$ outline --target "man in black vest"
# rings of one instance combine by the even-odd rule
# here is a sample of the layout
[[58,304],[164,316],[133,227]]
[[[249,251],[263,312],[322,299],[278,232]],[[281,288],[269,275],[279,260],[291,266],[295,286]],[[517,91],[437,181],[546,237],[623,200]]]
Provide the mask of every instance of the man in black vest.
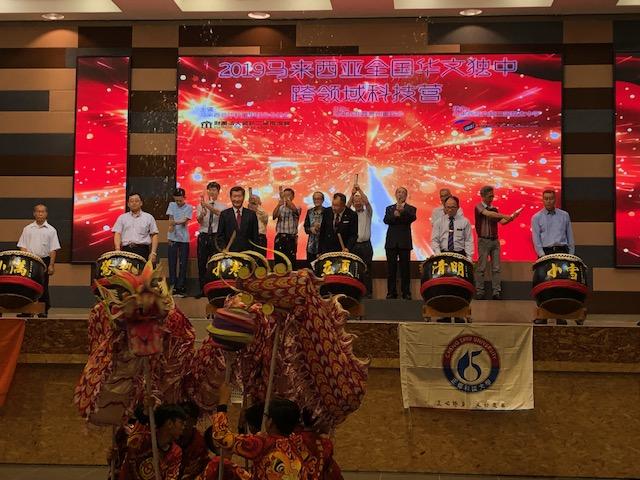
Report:
[[[319,237],[319,246],[318,253],[323,254],[328,252],[345,251],[351,251],[356,243],[358,234],[358,221],[357,214],[350,209],[346,208],[347,197],[342,193],[334,194],[331,208],[326,208],[323,213]],[[343,241],[341,245],[339,235]]]
[[[243,207],[245,192],[244,187],[236,186],[230,190],[230,195],[232,207],[221,212],[219,222],[217,234],[217,241],[219,249],[224,249],[229,247],[229,251],[239,252],[256,248],[250,243],[258,244],[258,220],[255,212],[249,209]],[[235,237],[230,247],[229,244],[235,231]]]
[[384,219],[384,223],[388,225],[385,247],[387,259],[388,273],[387,299],[397,299],[397,285],[396,276],[399,261],[402,298],[411,300],[410,283],[410,253],[412,249],[412,240],[411,225],[416,219],[416,208],[406,203],[408,192],[405,187],[398,187],[395,192],[397,203],[386,207]]

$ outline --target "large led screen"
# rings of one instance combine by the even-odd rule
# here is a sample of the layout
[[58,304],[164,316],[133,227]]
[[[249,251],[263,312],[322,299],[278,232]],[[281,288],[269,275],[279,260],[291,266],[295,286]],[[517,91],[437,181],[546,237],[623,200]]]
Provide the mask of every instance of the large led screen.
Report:
[[118,215],[124,212],[126,200],[127,135],[129,92],[129,57],[79,57],[77,65],[76,118],[73,231],[73,261],[84,262],[94,261],[100,254],[113,249],[112,235],[110,230]]
[[640,102],[640,54],[617,55],[616,64],[616,218],[616,262],[618,266],[640,266],[640,150]]
[[[329,198],[334,192],[350,193],[356,174],[374,209],[372,240],[377,258],[383,258],[386,227],[383,222],[384,207],[395,202],[394,191],[399,185],[409,189],[409,202],[418,208],[418,219],[413,226],[414,258],[422,259],[430,255],[431,211],[439,205],[438,190],[446,186],[461,199],[462,209],[472,222],[474,205],[479,202],[478,190],[487,183],[496,186],[496,206],[505,213],[525,207],[517,221],[501,229],[502,253],[504,260],[523,261],[534,259],[529,219],[540,207],[541,191],[545,188],[561,189],[561,58],[552,54],[485,55],[313,56],[287,57],[181,57],[179,61],[179,107],[177,184],[186,189],[189,202],[197,205],[208,181],[216,180],[223,188],[221,199],[228,201],[229,190],[235,183],[251,188],[260,195],[266,210],[271,212],[278,200],[278,186],[293,187],[297,203],[306,211],[314,191],[321,190]],[[304,258],[306,238],[300,225],[299,258]],[[269,246],[273,245],[274,224],[269,222]],[[198,229],[194,221],[192,234]]]

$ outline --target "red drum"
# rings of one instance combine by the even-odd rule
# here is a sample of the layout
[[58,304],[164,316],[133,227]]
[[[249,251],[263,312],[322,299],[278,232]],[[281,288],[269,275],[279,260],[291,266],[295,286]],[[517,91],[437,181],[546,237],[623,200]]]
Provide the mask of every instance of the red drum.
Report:
[[421,266],[421,294],[426,305],[438,312],[447,313],[452,313],[467,307],[470,303],[475,293],[473,264],[466,256],[451,252],[442,252],[441,254],[435,255],[424,261]]
[[547,255],[539,258],[533,265],[533,283],[532,294],[535,298],[537,305],[551,313],[559,315],[566,315],[574,313],[583,308],[588,291],[587,274],[587,268],[580,258],[574,255],[560,253]]
[[210,303],[217,308],[222,307],[227,296],[234,293],[234,289],[236,285],[236,280],[240,271],[243,267],[248,269],[250,273],[254,272],[257,266],[253,256],[245,253],[228,252],[215,254],[210,257],[207,264],[207,282],[204,287],[204,293],[208,298]]
[[[95,279],[98,284],[105,286],[107,278],[119,271],[128,272],[134,275],[141,274],[147,262],[145,258],[137,254],[125,251],[110,251],[100,256],[96,262],[95,275]],[[95,285],[92,285],[93,291],[96,293]],[[111,286],[110,288],[120,288]]]
[[38,300],[44,292],[44,284],[47,267],[40,257],[34,254],[16,250],[0,251],[0,306],[8,309],[15,308],[21,308]]
[[362,296],[366,294],[366,288],[363,282],[366,266],[360,257],[354,254],[347,252],[329,252],[319,256],[312,264],[315,275],[324,279],[324,283],[320,288],[321,295],[333,295],[342,294],[347,297],[341,300],[341,304],[346,310],[351,311],[359,304]]

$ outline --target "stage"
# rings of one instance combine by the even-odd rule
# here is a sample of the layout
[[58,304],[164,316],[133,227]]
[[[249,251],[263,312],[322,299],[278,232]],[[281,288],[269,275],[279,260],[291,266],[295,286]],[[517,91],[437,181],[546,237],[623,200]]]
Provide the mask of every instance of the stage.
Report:
[[[519,412],[494,412],[417,409],[402,409],[398,356],[398,323],[406,321],[420,321],[420,301],[365,301],[365,320],[350,320],[346,329],[358,336],[353,345],[358,356],[371,358],[367,395],[361,408],[336,431],[336,457],[344,470],[355,471],[410,472],[465,474],[636,478],[640,476],[637,464],[631,460],[639,455],[637,440],[640,436],[640,330],[631,316],[611,315],[591,315],[584,326],[535,326],[533,347],[535,410]],[[3,429],[0,442],[0,463],[102,465],[110,439],[108,430],[84,425],[71,402],[73,387],[87,358],[87,312],[53,312],[49,319],[29,318],[20,360],[6,405],[1,410]],[[473,301],[472,306],[473,322],[510,324],[530,322],[535,303],[523,301]],[[180,307],[190,314],[199,339],[205,338],[208,319],[192,314],[205,311],[206,299],[176,299]],[[448,328],[464,328],[453,323]]]

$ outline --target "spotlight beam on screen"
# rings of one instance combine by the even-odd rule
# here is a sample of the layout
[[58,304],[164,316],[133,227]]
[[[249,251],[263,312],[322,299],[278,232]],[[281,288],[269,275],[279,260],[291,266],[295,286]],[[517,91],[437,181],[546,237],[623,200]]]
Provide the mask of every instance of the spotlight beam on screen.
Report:
[[[382,221],[385,207],[395,202],[394,191],[399,185],[409,188],[409,202],[418,208],[418,220],[413,226],[414,258],[422,259],[431,254],[431,211],[439,205],[438,189],[449,186],[460,199],[463,210],[473,223],[474,206],[479,202],[478,191],[485,183],[497,187],[495,205],[505,213],[524,206],[523,215],[501,232],[503,260],[528,261],[536,258],[531,243],[530,218],[540,207],[540,191],[550,187],[561,190],[561,63],[559,54],[493,54],[489,55],[311,56],[283,57],[180,57],[178,72],[178,106],[177,183],[187,191],[188,201],[195,206],[208,181],[218,181],[222,186],[221,200],[228,202],[228,191],[235,184],[251,187],[261,197],[265,210],[270,213],[277,202],[279,185],[292,187],[305,215],[313,190],[324,191],[328,204],[334,192],[350,194],[356,174],[374,209],[372,239],[376,259],[384,258],[385,225]],[[305,258],[306,239],[300,218],[298,258]],[[269,246],[273,246],[274,221],[269,222]],[[197,226],[195,222],[190,227],[194,239]]]
[[76,118],[73,232],[72,261],[77,262],[92,262],[101,254],[113,248],[112,235],[110,230],[118,215],[123,213],[126,201],[128,105],[129,101],[129,57],[79,57],[77,63]]

